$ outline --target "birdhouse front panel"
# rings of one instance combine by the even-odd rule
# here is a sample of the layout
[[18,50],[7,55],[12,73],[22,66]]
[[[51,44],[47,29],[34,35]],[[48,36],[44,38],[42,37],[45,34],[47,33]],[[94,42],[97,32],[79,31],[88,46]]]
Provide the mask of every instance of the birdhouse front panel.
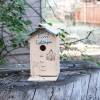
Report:
[[34,76],[39,76],[46,77],[44,76],[48,77],[53,76],[51,77],[55,76],[54,77],[59,75],[60,68],[59,67],[59,37],[52,34],[44,30],[39,30],[37,34],[33,34],[32,38],[30,40],[30,54],[31,70],[31,75]]

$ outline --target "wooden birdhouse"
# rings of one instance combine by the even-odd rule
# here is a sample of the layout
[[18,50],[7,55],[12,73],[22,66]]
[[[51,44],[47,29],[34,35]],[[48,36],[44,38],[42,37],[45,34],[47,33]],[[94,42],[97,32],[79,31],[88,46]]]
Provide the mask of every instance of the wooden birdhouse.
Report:
[[59,40],[59,31],[55,29],[48,25],[44,24],[45,25],[41,24],[36,29],[31,35],[31,38],[29,39],[30,47],[30,69],[31,75],[29,79],[29,81],[56,81],[58,77],[60,72],[59,59],[59,43],[60,45]]

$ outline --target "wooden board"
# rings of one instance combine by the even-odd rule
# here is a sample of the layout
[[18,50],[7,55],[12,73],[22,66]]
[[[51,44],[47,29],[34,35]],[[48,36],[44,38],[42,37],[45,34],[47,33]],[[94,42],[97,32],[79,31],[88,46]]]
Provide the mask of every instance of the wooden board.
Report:
[[[79,70],[92,69],[96,69],[94,68],[99,69],[100,69],[100,67],[95,64],[94,62],[80,61],[61,61],[60,64],[60,70],[62,71],[66,71],[66,70],[70,71],[68,70],[72,71],[73,69],[73,71],[75,70]],[[5,72],[19,71],[29,71],[30,69],[30,64],[3,64],[5,65],[0,65],[0,73]]]
[[54,82],[44,82],[40,83],[34,82],[27,82],[28,75],[24,73],[25,74],[20,73],[15,74],[11,74],[7,77],[0,78],[0,100],[100,100],[100,70],[94,70],[96,71],[87,70],[89,71],[83,70],[85,71],[71,71],[61,72],[60,76],[58,81]]

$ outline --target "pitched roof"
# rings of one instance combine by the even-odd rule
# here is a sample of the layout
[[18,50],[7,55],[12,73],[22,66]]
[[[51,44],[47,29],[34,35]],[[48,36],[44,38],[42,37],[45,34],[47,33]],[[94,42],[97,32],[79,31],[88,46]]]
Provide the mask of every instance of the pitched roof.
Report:
[[39,24],[37,28],[35,29],[34,30],[30,35],[34,34],[34,32],[36,32],[38,30],[43,28],[44,29],[48,32],[52,34],[57,35],[60,33],[60,30],[59,30],[55,28],[50,25],[46,24]]

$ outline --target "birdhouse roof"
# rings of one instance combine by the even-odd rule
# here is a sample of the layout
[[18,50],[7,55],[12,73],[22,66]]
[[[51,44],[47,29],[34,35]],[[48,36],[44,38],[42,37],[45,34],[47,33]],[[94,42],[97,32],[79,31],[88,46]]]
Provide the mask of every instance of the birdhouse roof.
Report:
[[39,24],[37,28],[33,29],[35,30],[29,35],[32,35],[37,31],[40,29],[44,29],[48,32],[54,35],[58,35],[60,32],[61,31],[55,28],[50,25],[46,24]]

